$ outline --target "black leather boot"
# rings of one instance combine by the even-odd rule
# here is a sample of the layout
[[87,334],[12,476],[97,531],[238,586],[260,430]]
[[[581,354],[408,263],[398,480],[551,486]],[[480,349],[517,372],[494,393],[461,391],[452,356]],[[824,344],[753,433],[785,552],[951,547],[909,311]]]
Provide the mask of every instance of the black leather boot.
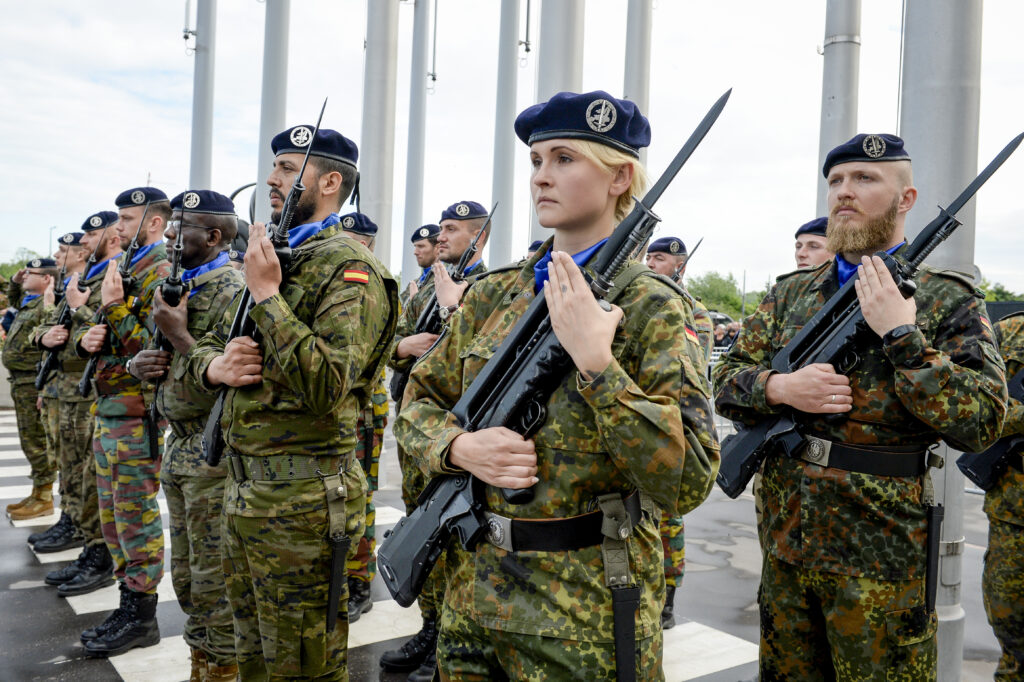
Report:
[[70,518],[66,513],[62,512],[58,522],[44,530],[33,533],[28,536],[27,541],[30,545],[33,545],[42,539],[59,532],[63,532],[67,527],[74,527]]
[[371,597],[371,588],[370,583],[355,579],[348,579],[349,592],[348,605],[348,619],[350,624],[358,621],[362,614],[372,609],[373,603]]
[[85,564],[88,560],[88,548],[84,548],[80,553],[76,559],[59,569],[49,572],[45,578],[45,583],[49,585],[59,586],[72,580],[82,569]]
[[[84,546],[85,542],[81,535],[77,532],[72,521],[67,516],[67,521],[62,528],[54,530],[51,534],[38,540],[32,545],[36,553],[50,553],[67,550],[72,548]],[[61,516],[62,521],[66,516]],[[60,525],[60,520],[57,525]]]
[[674,598],[676,586],[667,586],[666,591],[666,601],[661,614],[661,621],[662,629],[666,630],[670,629],[676,625],[674,614]]
[[110,585],[113,578],[113,561],[106,544],[98,543],[89,546],[83,552],[88,556],[78,573],[70,580],[59,586],[57,590],[58,596],[65,597],[76,595],[85,594]]
[[407,677],[407,682],[432,682],[437,669],[436,651],[436,647],[427,654],[423,663],[413,672]]
[[423,628],[399,649],[386,651],[380,658],[380,665],[386,672],[410,672],[416,670],[425,660],[427,655],[435,652],[438,632],[436,614],[427,612],[424,616]]
[[126,589],[124,596],[124,604],[125,616],[117,628],[110,629],[104,634],[85,643],[86,656],[95,657],[104,657],[116,655],[137,647],[152,646],[160,642],[160,634],[155,615],[158,595],[135,592]]
[[125,606],[126,604],[128,591],[124,584],[119,584],[120,598],[120,603],[119,607],[109,614],[105,620],[98,626],[86,630],[81,633],[80,638],[83,644],[98,638],[107,633],[108,630],[118,628],[121,622],[126,616]]

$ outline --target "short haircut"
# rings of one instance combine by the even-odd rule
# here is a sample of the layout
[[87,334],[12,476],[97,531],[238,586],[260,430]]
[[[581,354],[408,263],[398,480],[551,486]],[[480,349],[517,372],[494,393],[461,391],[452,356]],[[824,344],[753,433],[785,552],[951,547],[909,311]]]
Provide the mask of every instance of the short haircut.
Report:
[[317,179],[326,174],[336,172],[340,174],[342,178],[342,182],[338,195],[337,207],[341,207],[351,194],[358,178],[358,172],[352,165],[336,160],[319,156],[310,156],[310,163],[318,170]]

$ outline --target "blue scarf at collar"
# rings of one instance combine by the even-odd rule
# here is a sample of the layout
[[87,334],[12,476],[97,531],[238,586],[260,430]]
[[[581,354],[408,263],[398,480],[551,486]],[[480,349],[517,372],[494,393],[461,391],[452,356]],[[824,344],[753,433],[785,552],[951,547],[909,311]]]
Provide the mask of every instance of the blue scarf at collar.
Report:
[[[195,278],[201,275],[226,265],[229,261],[229,257],[227,252],[220,252],[216,258],[209,262],[191,269],[185,270],[181,276],[182,282],[186,284]],[[190,297],[204,286],[205,283],[191,289],[188,295]]]
[[119,259],[122,254],[119,254],[93,266],[88,272],[85,277],[85,280],[88,280],[98,273],[103,271],[111,261],[115,261]]
[[35,299],[40,297],[40,294],[26,294],[22,299],[20,305],[21,308],[25,307],[28,303]]
[[[539,292],[549,277],[548,268],[552,258],[552,250],[549,250],[543,257],[538,260],[534,267],[535,283],[535,292]],[[607,240],[607,238],[580,252],[573,255],[572,259],[578,266],[582,267],[589,259]]]
[[418,285],[422,285],[428,276],[431,271],[431,265],[422,269],[422,273],[417,281]]
[[289,230],[289,235],[288,240],[290,248],[296,248],[305,241],[319,232],[340,222],[340,218],[336,213],[332,213],[321,222],[314,222],[305,224]]
[[129,266],[133,267],[149,253],[159,242],[154,242],[150,244],[139,248],[130,261]]
[[[837,274],[840,288],[856,273],[857,268],[861,263],[852,264],[847,261],[839,254],[836,255]],[[892,255],[907,242],[902,241],[890,249],[885,250],[888,254]]]
[[482,262],[481,259],[474,264],[466,268],[463,272],[463,279],[467,278],[473,270],[477,268]]
[[63,286],[64,290],[66,290],[66,289],[69,284],[71,280],[71,276],[69,276],[64,279]]

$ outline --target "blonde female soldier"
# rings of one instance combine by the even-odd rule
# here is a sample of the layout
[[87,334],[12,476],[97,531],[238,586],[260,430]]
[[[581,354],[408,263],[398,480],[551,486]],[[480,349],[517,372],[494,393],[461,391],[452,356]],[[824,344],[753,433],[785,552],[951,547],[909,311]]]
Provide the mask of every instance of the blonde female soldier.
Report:
[[[709,402],[699,371],[702,356],[689,306],[671,283],[637,264],[616,279],[610,312],[600,307],[588,287],[579,266],[597,251],[632,207],[632,195],[642,195],[646,182],[638,151],[650,141],[650,125],[634,104],[600,91],[583,94],[562,93],[519,114],[515,132],[530,147],[532,196],[540,223],[554,233],[530,259],[489,273],[472,286],[439,342],[415,366],[395,430],[400,444],[430,475],[467,471],[486,483],[487,509],[502,518],[527,519],[537,532],[503,537],[493,532],[472,552],[449,550],[448,582],[437,652],[442,680],[542,679],[614,680],[622,679],[662,680],[660,614],[665,588],[656,506],[678,515],[694,509],[709,493],[719,461]],[[549,399],[546,422],[531,440],[503,427],[463,432],[450,410],[536,295],[545,295],[556,335],[575,365]],[[500,495],[499,488],[534,488],[533,502],[513,506]],[[629,521],[601,535],[613,516]]]

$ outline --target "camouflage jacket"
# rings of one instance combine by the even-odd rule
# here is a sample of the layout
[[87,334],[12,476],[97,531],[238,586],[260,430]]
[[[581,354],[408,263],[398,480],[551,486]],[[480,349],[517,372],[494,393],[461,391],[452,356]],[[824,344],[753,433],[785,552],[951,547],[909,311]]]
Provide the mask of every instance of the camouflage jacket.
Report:
[[371,389],[368,403],[362,407],[357,423],[357,441],[355,453],[355,459],[360,462],[364,470],[369,491],[373,492],[377,490],[379,460],[389,413],[388,391],[386,387],[383,367]]
[[[160,384],[156,396],[157,408],[169,422],[174,436],[168,441],[161,469],[177,475],[226,475],[226,464],[223,460],[216,469],[205,464],[201,435],[217,395],[198,383],[187,373],[186,356],[174,350],[166,378]],[[197,340],[222,320],[236,296],[244,287],[244,279],[240,272],[227,264],[203,274],[190,282],[190,293],[187,304],[188,316],[188,332]]]
[[[984,510],[988,516],[1006,522],[1024,526],[1024,471],[1011,465],[1002,477],[985,495]],[[1006,365],[1006,375],[1009,379],[1024,368],[1024,313],[1017,313],[1001,320],[995,325],[1002,357]],[[1024,434],[1024,403],[1010,397],[1001,436]],[[1018,459],[1024,455],[1017,454]]]
[[8,293],[9,298],[19,307],[4,341],[2,355],[3,366],[9,370],[11,378],[15,383],[33,383],[37,366],[41,358],[41,352],[33,342],[32,334],[35,328],[50,315],[54,307],[46,305],[41,295],[22,306],[21,302],[25,293],[20,284],[11,280]]
[[[550,399],[546,421],[534,437],[539,468],[534,502],[510,506],[495,488],[486,486],[486,506],[496,513],[512,517],[544,519],[568,517],[594,510],[597,496],[642,490],[658,505],[677,515],[693,509],[708,496],[717,470],[718,450],[707,390],[700,376],[701,348],[685,329],[693,324],[688,304],[676,291],[648,273],[631,281],[615,301],[625,312],[625,324],[618,329],[612,347],[614,361],[592,382],[583,385],[576,370],[567,373]],[[606,586],[600,545],[574,551],[509,553],[483,541],[472,554],[456,546],[455,576],[450,576],[446,600],[459,613],[486,627],[513,632],[589,641],[612,641],[612,595]],[[535,297],[533,265],[550,247],[550,241],[530,259],[480,278],[471,288],[438,343],[414,365],[406,395],[409,404],[397,416],[395,434],[399,443],[429,476],[456,471],[448,461],[449,444],[463,432],[450,411]],[[658,520],[645,515],[627,542],[634,581],[643,589],[635,632],[638,638],[652,636],[659,627],[664,580]]]
[[[398,316],[397,282],[380,269],[373,254],[334,225],[319,232],[295,248],[279,293],[254,305],[251,312],[264,362],[262,383],[251,386],[228,389],[221,421],[226,447],[243,458],[282,455],[332,457],[349,457],[356,447],[358,411],[367,403],[366,393],[386,361]],[[248,481],[240,485],[229,480],[225,503],[227,512],[245,516],[275,516],[310,512],[323,506],[324,490],[319,478],[307,481],[292,481],[288,500],[274,494],[276,481]],[[211,361],[223,352],[234,313],[234,305],[215,328],[196,343],[185,360],[192,380],[206,386],[205,373]]]
[[694,327],[704,353],[704,362],[705,368],[710,361],[714,344],[714,325],[708,309],[700,300],[691,295],[693,308],[694,323]]
[[[873,346],[857,350],[861,361],[850,376],[854,407],[843,421],[826,420],[819,415],[796,414],[801,432],[838,442],[869,445],[919,445],[924,449],[942,439],[963,450],[981,450],[997,437],[1007,398],[1003,366],[982,298],[962,276],[922,267],[914,279],[918,287],[915,297],[918,329],[885,347],[876,336]],[[770,456],[764,463],[761,493],[764,507],[761,532],[766,551],[785,562],[812,569],[882,580],[898,580],[924,577],[926,527],[921,478],[882,477],[824,467],[780,456]],[[814,269],[795,271],[779,278],[753,315],[746,320],[739,338],[713,370],[717,409],[724,417],[748,423],[782,413],[782,407],[767,405],[765,389],[772,359],[839,288],[833,260]]]
[[[104,321],[108,327],[108,344],[101,352],[93,380],[97,395],[96,412],[102,416],[125,417],[140,417],[145,415],[147,406],[153,399],[152,386],[141,382],[127,372],[126,366],[129,359],[147,346],[153,334],[153,323],[149,320],[155,290],[170,272],[165,242],[159,241],[131,267],[132,283],[126,288],[123,301],[102,307]],[[75,329],[74,344],[80,349],[81,339],[92,325],[87,324]],[[101,289],[102,278],[95,288]]]

